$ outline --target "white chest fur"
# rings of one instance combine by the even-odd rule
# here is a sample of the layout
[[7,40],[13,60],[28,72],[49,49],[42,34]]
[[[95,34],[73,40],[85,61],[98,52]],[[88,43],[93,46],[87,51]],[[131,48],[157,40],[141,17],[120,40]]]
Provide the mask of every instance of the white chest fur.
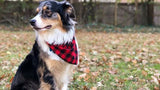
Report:
[[35,31],[36,33],[36,38],[38,42],[38,44],[43,51],[49,55],[50,59],[57,60],[62,60],[59,56],[54,53],[52,52],[54,51],[50,51],[50,49],[47,44],[46,42],[48,42],[50,44],[57,44],[55,45],[63,44],[69,42],[71,42],[75,33],[73,32],[75,32],[74,28],[69,31],[67,32],[64,32],[60,30],[56,29],[48,31],[47,30],[45,31]]

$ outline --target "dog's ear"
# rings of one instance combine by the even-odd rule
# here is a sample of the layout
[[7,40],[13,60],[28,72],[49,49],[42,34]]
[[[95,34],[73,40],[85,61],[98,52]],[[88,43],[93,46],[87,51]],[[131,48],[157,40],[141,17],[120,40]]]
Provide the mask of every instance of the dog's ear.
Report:
[[65,16],[69,16],[70,18],[75,19],[76,18],[74,9],[72,5],[68,2],[65,1],[63,4],[63,11],[65,12]]

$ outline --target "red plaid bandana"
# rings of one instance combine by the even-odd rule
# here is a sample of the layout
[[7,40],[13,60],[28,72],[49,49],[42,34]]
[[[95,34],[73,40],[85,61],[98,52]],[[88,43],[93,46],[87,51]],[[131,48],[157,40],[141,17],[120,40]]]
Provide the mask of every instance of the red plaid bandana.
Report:
[[71,64],[73,64],[77,65],[78,63],[78,53],[76,44],[75,37],[73,37],[73,39],[71,43],[64,44],[60,45],[55,45],[47,43],[49,46],[51,51],[53,51],[55,53],[61,58],[65,61]]

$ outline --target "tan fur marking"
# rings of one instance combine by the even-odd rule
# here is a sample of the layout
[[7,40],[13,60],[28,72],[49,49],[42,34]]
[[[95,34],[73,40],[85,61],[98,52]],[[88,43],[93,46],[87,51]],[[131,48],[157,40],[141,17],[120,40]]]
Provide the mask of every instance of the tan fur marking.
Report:
[[65,82],[70,80],[72,76],[72,71],[73,73],[74,66],[62,61],[52,60],[48,59],[44,61],[46,61],[46,64],[48,68],[54,76],[57,88],[59,89],[57,90],[61,90],[62,89],[64,84],[65,84]]
[[40,10],[38,7],[36,10],[37,14]]
[[44,67],[40,67],[38,70],[38,72],[39,72],[41,76],[40,81],[41,82],[39,90],[50,90],[51,86],[50,84],[46,83],[43,81],[43,77]]
[[[56,89],[54,90],[62,90],[63,86],[68,83],[72,76],[73,71],[75,68],[75,66],[67,63],[63,61],[61,61],[49,59],[47,55],[43,52],[41,52],[40,55],[42,59],[45,62],[48,69],[50,71],[54,78],[55,87]],[[42,77],[41,79],[41,83],[42,81],[41,88],[40,90],[48,90],[48,88],[46,89],[43,88],[48,87],[48,84],[44,83]],[[39,72],[40,72],[42,76],[43,74],[44,73],[40,71],[44,71],[44,68],[39,68]],[[50,85],[49,88],[51,87]]]
[[72,7],[69,7],[67,10],[68,13],[72,13]]
[[47,8],[47,6],[45,6],[44,5],[43,10],[46,10]]
[[41,76],[43,76],[43,72],[44,70],[41,66],[39,69],[38,67],[38,72],[39,72]]
[[46,83],[41,80],[41,84],[39,90],[50,90],[51,89],[51,85],[50,85]]

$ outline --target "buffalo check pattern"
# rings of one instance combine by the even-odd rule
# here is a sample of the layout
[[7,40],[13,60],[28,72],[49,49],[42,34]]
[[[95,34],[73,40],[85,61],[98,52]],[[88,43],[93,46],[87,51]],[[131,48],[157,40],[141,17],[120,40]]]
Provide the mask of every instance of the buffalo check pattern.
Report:
[[71,64],[77,65],[78,63],[78,52],[76,43],[75,38],[74,36],[72,42],[60,45],[56,45],[47,43],[49,46],[51,51],[53,51],[55,53],[61,58],[65,61]]

